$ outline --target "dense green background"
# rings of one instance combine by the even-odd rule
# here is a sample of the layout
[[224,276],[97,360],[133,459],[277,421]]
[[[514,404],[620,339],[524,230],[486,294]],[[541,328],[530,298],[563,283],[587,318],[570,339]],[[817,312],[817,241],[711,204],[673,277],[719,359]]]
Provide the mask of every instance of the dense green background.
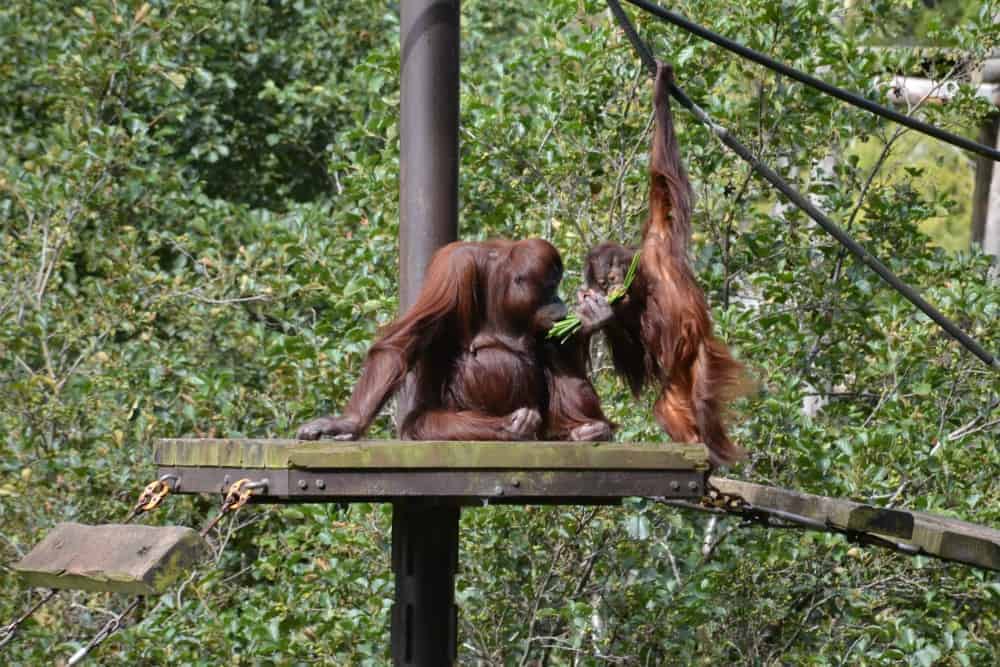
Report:
[[[375,330],[396,310],[398,8],[396,4],[316,0],[135,2],[19,0],[0,7],[0,590],[0,620],[12,617],[30,601],[8,567],[57,521],[119,519],[151,473],[151,442],[162,436],[289,436],[299,422],[344,403]],[[473,509],[463,514],[460,655],[463,664],[754,664],[987,665],[1000,663],[1000,584],[994,573],[851,546],[838,536],[746,529],[639,500],[620,508]],[[798,214],[775,207],[776,197],[686,114],[679,112],[680,139],[698,196],[693,256],[721,332],[758,379],[761,392],[737,405],[734,432],[753,454],[734,474],[769,483],[1000,524],[997,378]],[[597,0],[464,1],[463,11],[461,230],[464,238],[545,236],[562,249],[568,268],[563,294],[572,294],[587,244],[604,239],[635,241],[643,215],[650,88],[632,52]],[[663,26],[641,19],[640,29],[676,68],[689,93],[813,197],[905,278],[992,350],[1000,349],[1000,290],[987,279],[988,263],[952,236],[967,227],[970,158],[913,136]],[[177,591],[146,603],[141,623],[115,636],[97,654],[108,664],[386,663],[390,599],[388,506],[251,508],[220,534],[223,555]],[[670,4],[698,21],[847,88],[879,98],[878,80],[895,71],[950,69],[904,52],[859,48],[900,38],[946,42],[969,54],[956,75],[998,43],[992,3],[965,3],[940,26],[904,2],[870,2],[846,15],[841,3],[812,0],[689,1]],[[114,596],[66,594],[44,609],[0,661],[46,665],[74,650],[126,601]],[[623,440],[663,439],[598,353],[594,378]],[[989,109],[969,96],[921,114],[953,130],[972,134]],[[151,522],[199,525],[213,510],[215,499],[173,498]],[[844,157],[826,176],[812,166],[831,153]],[[389,411],[375,424],[375,438],[392,434]],[[826,404],[810,417],[801,408],[819,397]]]

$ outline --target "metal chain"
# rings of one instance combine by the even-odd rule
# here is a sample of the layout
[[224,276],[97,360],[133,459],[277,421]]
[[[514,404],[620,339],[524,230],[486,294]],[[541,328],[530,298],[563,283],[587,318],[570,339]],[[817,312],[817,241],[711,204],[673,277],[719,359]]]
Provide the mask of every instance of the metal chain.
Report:
[[172,479],[176,485],[178,478],[174,475],[163,475],[159,479],[152,482],[145,487],[124,521],[124,523],[129,523],[136,517],[152,510],[159,506],[163,499],[172,491],[172,486],[166,481]]
[[266,480],[254,482],[247,478],[243,478],[233,483],[229,488],[224,498],[219,512],[200,532],[201,536],[205,537],[227,513],[238,511],[247,503],[255,491],[266,488],[267,484]]
[[20,625],[29,618],[40,608],[52,599],[59,592],[55,589],[50,589],[42,598],[18,618],[7,625],[0,628],[0,649],[12,641]]
[[87,644],[71,656],[67,664],[71,667],[78,664],[95,648],[121,627],[125,618],[138,607],[142,599],[141,597],[136,597],[121,613],[113,616]]
[[711,509],[715,509],[724,510],[728,512],[740,512],[752,506],[743,498],[737,494],[729,494],[722,491],[710,482],[706,480],[706,491],[698,503],[704,507]]
[[[764,527],[807,527],[817,529],[822,526],[805,517],[783,512],[779,510],[761,508],[755,506],[738,494],[724,492],[710,482],[706,480],[706,492],[699,502],[699,506],[706,509],[723,512],[738,516],[743,519],[744,525],[760,525]],[[779,519],[785,524],[776,524],[771,519]]]

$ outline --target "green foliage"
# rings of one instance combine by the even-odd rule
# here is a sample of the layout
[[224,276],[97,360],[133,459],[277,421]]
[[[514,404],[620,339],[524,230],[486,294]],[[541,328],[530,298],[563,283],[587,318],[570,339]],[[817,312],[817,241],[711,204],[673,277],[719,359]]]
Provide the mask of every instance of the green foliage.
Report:
[[953,33],[969,21],[980,20],[993,14],[995,7],[991,7],[992,3],[975,0],[922,0],[894,4],[903,5],[894,12],[890,12],[886,24],[891,27],[896,34],[895,43],[946,45],[953,45],[956,41]]
[[[926,196],[941,202],[941,207],[934,215],[920,222],[919,227],[935,244],[952,251],[961,251],[969,247],[975,170],[973,161],[952,147],[912,132],[900,135],[897,147],[889,153],[881,167],[884,183],[889,184],[897,179],[924,192]],[[884,144],[869,141],[855,143],[849,150],[849,154],[857,154],[862,169],[869,171],[874,168],[885,148]]]
[[[29,602],[7,566],[59,520],[117,520],[151,473],[151,442],[162,436],[287,436],[301,421],[344,403],[375,330],[396,308],[398,17],[395,5],[300,0],[59,3],[25,0],[0,7],[0,380],[5,401],[0,411],[0,619],[11,618]],[[490,664],[997,664],[1000,591],[995,575],[851,546],[838,536],[751,530],[638,499],[621,508],[478,508],[463,513],[460,662]],[[736,474],[778,485],[1000,523],[997,375],[966,353],[757,180],[688,116],[678,111],[680,141],[698,196],[694,258],[721,333],[752,369],[761,391],[737,406],[734,432],[753,454]],[[590,242],[637,240],[644,210],[650,88],[633,54],[598,0],[494,4],[469,0],[463,6],[462,235],[468,237],[544,235],[564,252],[571,295]],[[113,637],[98,654],[109,664],[386,663],[390,587],[388,506],[248,508],[216,563],[171,594],[146,603],[141,623]],[[991,350],[1000,349],[1000,295],[981,254],[936,249],[922,230],[927,221],[955,214],[957,191],[931,187],[901,164],[856,159],[849,150],[858,137],[894,156],[893,127],[642,17],[637,24],[689,93]],[[815,0],[676,3],[691,18],[843,86],[877,97],[876,79],[913,64],[907,52],[858,49],[907,21],[909,2],[860,3],[849,31],[832,19],[842,4]],[[76,650],[124,600],[69,593],[44,609],[3,657],[10,664],[44,664]],[[595,350],[595,381],[623,441],[663,437]],[[997,27],[979,19],[956,24],[950,39],[977,61],[997,43]],[[153,522],[200,525],[214,509],[214,499],[172,498]],[[923,111],[929,119],[955,129],[977,127],[985,109],[964,97],[959,104]],[[830,171],[815,166],[837,152],[846,156]],[[388,411],[371,435],[392,434]]]

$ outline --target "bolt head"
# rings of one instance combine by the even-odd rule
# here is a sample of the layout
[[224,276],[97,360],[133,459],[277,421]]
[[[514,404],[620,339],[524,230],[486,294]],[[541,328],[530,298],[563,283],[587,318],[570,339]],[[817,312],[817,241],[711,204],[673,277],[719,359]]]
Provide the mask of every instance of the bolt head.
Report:
[[325,481],[321,479],[317,479],[315,482],[315,486],[320,489],[324,489],[326,485]]
[[299,489],[304,490],[308,488],[308,483],[305,479],[302,479],[298,480],[298,485]]

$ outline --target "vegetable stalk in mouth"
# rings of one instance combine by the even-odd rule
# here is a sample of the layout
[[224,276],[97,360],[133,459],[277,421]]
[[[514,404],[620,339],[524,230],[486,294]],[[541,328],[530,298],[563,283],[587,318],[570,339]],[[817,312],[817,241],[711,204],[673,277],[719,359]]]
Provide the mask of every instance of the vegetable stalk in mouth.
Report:
[[[555,323],[547,334],[546,339],[557,339],[561,344],[580,330],[582,324],[578,314],[572,313],[565,318]],[[624,297],[634,280],[639,264],[640,253],[636,252],[633,257],[624,281],[621,285],[614,288],[607,294],[607,303],[612,304]]]

